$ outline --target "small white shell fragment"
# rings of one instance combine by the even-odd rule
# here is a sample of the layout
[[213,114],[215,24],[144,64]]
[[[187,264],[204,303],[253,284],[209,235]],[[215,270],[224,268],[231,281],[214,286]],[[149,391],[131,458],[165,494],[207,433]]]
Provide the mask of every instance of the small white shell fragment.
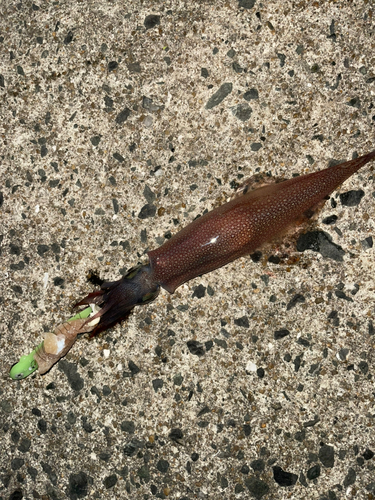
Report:
[[123,366],[120,362],[120,364],[118,364],[116,368],[118,370],[116,371],[122,372],[123,370]]
[[246,372],[252,373],[250,372],[255,372],[257,371],[257,367],[256,364],[251,361],[249,361],[246,366]]
[[104,348],[103,353],[104,358],[108,358],[110,355],[110,350],[106,349],[105,350]]
[[35,212],[36,214],[39,213],[40,208],[39,205],[36,205],[35,208]]
[[49,273],[44,273],[43,280],[43,287],[46,288],[47,288],[48,284]]

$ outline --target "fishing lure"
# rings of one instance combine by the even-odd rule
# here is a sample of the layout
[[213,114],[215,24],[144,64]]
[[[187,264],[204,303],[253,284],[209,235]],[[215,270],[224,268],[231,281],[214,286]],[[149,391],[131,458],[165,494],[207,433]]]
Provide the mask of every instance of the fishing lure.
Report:
[[[285,232],[289,227],[310,214],[327,199],[336,188],[359,169],[375,157],[375,150],[366,155],[317,172],[297,177],[278,183],[270,184],[248,191],[200,217],[196,219],[157,249],[148,252],[149,262],[130,269],[126,275],[117,281],[103,283],[99,290],[95,291],[76,304],[76,306],[91,305],[100,307],[99,311],[91,315],[80,329],[90,326],[93,335],[105,330],[126,318],[135,306],[149,303],[156,298],[161,288],[173,293],[180,285],[200,275],[208,273],[256,250],[266,243]],[[59,357],[65,355],[67,351],[60,351]],[[92,321],[100,319],[95,326]]]
[[51,332],[46,333],[44,339],[29,355],[21,357],[19,362],[12,367],[9,374],[12,379],[19,380],[27,377],[37,370],[42,374],[46,373],[55,363],[69,351],[75,342],[79,334],[91,332],[99,322],[100,318],[90,320],[90,315],[92,316],[100,309],[93,305],[92,307],[88,307],[71,318],[66,322],[58,326],[53,333]]

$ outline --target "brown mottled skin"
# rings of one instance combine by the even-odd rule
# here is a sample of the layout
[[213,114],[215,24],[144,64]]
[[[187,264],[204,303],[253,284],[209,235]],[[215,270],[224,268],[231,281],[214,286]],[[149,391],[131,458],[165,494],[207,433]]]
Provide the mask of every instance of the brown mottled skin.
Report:
[[[375,151],[364,156],[311,174],[301,176],[276,184],[268,185],[248,192],[209,212],[191,223],[158,248],[148,252],[149,264],[141,267],[136,275],[130,278],[126,276],[119,281],[103,284],[100,290],[86,297],[80,304],[96,303],[103,307],[99,313],[101,321],[95,333],[109,327],[124,318],[135,305],[154,299],[160,286],[172,293],[183,283],[195,277],[212,271],[236,259],[252,252],[284,231],[291,225],[302,218],[304,214],[313,209],[349,177],[368,162],[375,158]],[[152,298],[147,297],[151,292]]]
[[262,187],[249,192],[209,212],[191,223],[156,250],[151,250],[148,254],[155,279],[160,285],[171,293],[183,283],[195,277],[212,271],[238,258],[253,252],[266,242],[271,240],[300,218],[310,209],[320,202],[356,171],[375,156],[375,151],[367,155],[318,172],[293,178],[283,182]]

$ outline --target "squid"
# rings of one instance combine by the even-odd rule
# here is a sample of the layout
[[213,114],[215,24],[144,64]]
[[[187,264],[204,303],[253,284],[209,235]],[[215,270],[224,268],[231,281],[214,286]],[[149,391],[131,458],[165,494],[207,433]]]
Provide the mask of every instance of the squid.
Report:
[[[64,345],[61,349],[49,347],[48,338],[28,356],[24,357],[22,366],[14,365],[10,374],[11,378],[23,379],[39,367],[42,374],[48,371],[72,346],[78,334],[88,332],[94,335],[111,327],[125,319],[136,305],[143,305],[155,300],[161,288],[172,294],[182,284],[198,276],[208,273],[244,256],[252,253],[286,232],[292,226],[307,218],[328,199],[330,194],[340,185],[362,167],[375,158],[375,150],[365,155],[320,171],[252,189],[244,188],[242,194],[196,219],[158,248],[148,252],[148,262],[132,268],[120,280],[102,283],[99,290],[94,291],[77,303],[76,306],[89,306],[60,327],[55,332],[55,337],[67,339]],[[59,345],[59,341],[52,337],[52,345]]]

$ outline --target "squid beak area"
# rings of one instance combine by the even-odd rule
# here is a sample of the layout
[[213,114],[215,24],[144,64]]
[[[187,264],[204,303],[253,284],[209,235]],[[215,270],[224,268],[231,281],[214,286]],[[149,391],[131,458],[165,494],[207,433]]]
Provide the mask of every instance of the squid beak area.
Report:
[[129,270],[127,274],[119,280],[110,282],[103,282],[100,289],[91,293],[86,297],[76,304],[75,306],[95,304],[100,307],[100,311],[90,318],[87,319],[87,323],[97,318],[100,318],[100,322],[92,331],[90,336],[94,336],[120,322],[128,317],[131,310],[137,305],[141,305],[149,302],[155,298],[159,291],[159,286],[154,279],[149,265],[139,265]]

